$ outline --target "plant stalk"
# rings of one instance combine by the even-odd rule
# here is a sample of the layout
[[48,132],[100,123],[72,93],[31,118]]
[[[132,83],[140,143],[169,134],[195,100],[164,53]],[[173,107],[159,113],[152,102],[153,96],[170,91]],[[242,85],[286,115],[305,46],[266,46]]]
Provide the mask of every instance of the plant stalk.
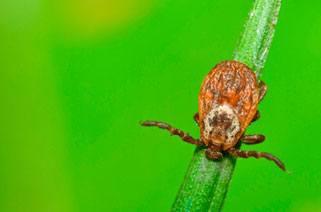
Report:
[[[218,161],[208,160],[205,154],[205,149],[198,147],[195,152],[191,161],[184,180],[173,205],[171,211],[205,212],[206,211],[217,212],[222,211],[236,162],[236,158],[225,153],[223,159]],[[280,6],[281,0],[255,0],[252,7],[240,38],[233,55],[233,59],[248,65],[255,72],[258,81],[260,79],[262,70],[274,35],[274,31]],[[240,144],[236,146],[239,148]]]

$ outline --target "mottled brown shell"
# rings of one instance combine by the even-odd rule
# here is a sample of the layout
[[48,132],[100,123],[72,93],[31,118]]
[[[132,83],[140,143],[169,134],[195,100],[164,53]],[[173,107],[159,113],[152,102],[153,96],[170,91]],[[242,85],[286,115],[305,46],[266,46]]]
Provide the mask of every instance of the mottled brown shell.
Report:
[[207,145],[211,142],[221,143],[223,145],[223,149],[226,150],[234,146],[240,138],[253,118],[257,110],[258,100],[258,90],[256,81],[256,77],[252,70],[244,64],[236,61],[224,61],[217,64],[206,76],[202,83],[199,95],[199,115],[200,131],[203,142]]

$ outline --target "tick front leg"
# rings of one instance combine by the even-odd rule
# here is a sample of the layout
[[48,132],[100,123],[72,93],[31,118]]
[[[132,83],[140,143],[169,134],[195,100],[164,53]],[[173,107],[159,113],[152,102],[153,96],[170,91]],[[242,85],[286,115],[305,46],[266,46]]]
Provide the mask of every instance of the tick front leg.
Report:
[[257,109],[256,113],[251,122],[253,122],[257,121],[260,117],[261,116],[259,111]]
[[231,155],[243,158],[248,158],[252,156],[252,157],[259,158],[266,158],[266,159],[274,161],[281,169],[285,171],[285,167],[284,165],[278,158],[271,154],[263,152],[250,151],[244,150],[239,150],[232,148],[229,150],[228,151]]
[[199,127],[199,113],[196,113],[193,117],[193,118],[198,125]]
[[171,134],[172,135],[178,135],[183,141],[200,146],[204,145],[204,144],[201,139],[195,139],[192,137],[187,133],[185,133],[182,131],[169,125],[168,124],[163,122],[150,121],[146,121],[142,123],[139,124],[142,126],[156,126],[159,128],[168,130]]
[[265,140],[265,136],[261,134],[255,134],[251,135],[246,135],[241,137],[240,140],[243,141],[241,142],[249,145],[261,143]]
[[259,103],[262,101],[266,94],[268,89],[267,88],[266,84],[262,81],[261,80],[258,86],[260,90],[259,93]]

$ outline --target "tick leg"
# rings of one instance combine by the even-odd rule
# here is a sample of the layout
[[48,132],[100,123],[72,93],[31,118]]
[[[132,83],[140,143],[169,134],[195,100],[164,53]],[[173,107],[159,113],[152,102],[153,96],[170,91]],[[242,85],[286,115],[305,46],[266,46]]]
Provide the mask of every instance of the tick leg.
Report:
[[261,116],[259,111],[257,109],[256,113],[251,122],[253,122],[257,121],[260,117]]
[[199,127],[199,113],[196,113],[193,117],[193,118],[198,125]]
[[204,145],[204,144],[201,139],[195,139],[188,134],[189,133],[184,133],[184,132],[165,123],[163,122],[150,121],[146,121],[142,123],[139,124],[142,126],[156,126],[159,128],[168,130],[171,134],[172,135],[178,135],[183,141],[200,146]]
[[259,93],[259,103],[262,101],[266,94],[268,89],[267,88],[266,84],[262,81],[261,80],[258,86],[260,90]]
[[261,134],[254,134],[252,135],[246,135],[241,137],[240,140],[242,140],[242,143],[248,144],[248,145],[261,143],[262,142],[265,140],[265,136]]
[[274,161],[281,169],[285,171],[285,167],[284,165],[278,158],[271,154],[263,152],[250,151],[244,150],[239,150],[232,148],[227,151],[231,154],[231,155],[243,158],[247,158],[253,156],[251,157],[260,158],[266,158],[266,159]]

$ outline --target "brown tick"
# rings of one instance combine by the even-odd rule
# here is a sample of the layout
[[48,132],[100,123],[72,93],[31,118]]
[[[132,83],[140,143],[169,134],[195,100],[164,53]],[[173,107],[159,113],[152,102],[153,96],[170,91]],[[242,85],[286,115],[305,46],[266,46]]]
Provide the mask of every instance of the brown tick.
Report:
[[262,100],[267,92],[267,88],[262,80],[257,86],[256,77],[249,67],[242,63],[235,61],[224,61],[219,63],[206,75],[201,87],[198,99],[199,113],[194,115],[194,119],[200,127],[201,138],[195,139],[188,134],[163,122],[147,121],[140,124],[143,126],[156,126],[160,128],[168,130],[171,134],[180,136],[183,141],[200,146],[206,146],[206,156],[211,159],[218,160],[222,158],[223,152],[227,152],[234,156],[245,158],[251,157],[260,158],[265,158],[273,161],[283,170],[285,170],[285,166],[278,158],[273,155],[268,153],[235,149],[234,147],[240,140],[246,144],[255,144],[263,142],[265,139],[264,135],[259,134],[247,135],[243,135],[250,123],[255,121],[261,116],[257,109],[258,105]]

